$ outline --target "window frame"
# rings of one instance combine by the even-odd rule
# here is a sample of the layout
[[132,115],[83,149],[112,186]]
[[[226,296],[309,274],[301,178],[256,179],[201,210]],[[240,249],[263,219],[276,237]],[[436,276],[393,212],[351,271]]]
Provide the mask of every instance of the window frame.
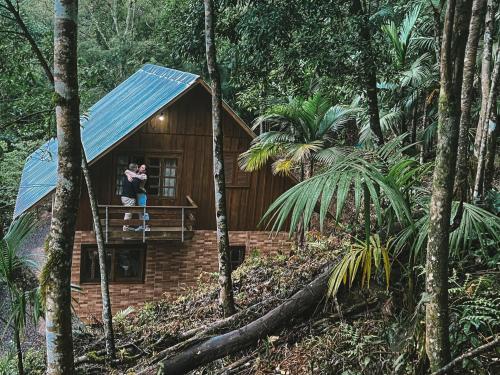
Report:
[[[111,249],[111,260],[108,281],[111,284],[143,284],[145,281],[146,273],[147,251],[147,245],[141,242],[142,243],[124,244],[109,244],[104,246],[107,253]],[[121,250],[125,250],[127,249],[140,250],[141,258],[140,276],[135,278],[125,279],[117,278],[115,269],[117,264],[116,262],[117,258],[116,254]],[[99,262],[97,259],[97,272],[99,275],[97,280],[85,280],[84,276],[85,262],[84,252],[94,249],[97,251],[97,244],[82,244],[80,250],[80,284],[90,285],[91,284],[100,284],[100,273]]]
[[[242,265],[245,260],[246,256],[246,245],[244,244],[235,244],[233,245],[229,245],[230,261],[231,272],[235,271],[237,269]],[[235,260],[235,258],[233,261],[233,252],[236,250],[243,250],[242,254],[243,253],[242,257],[240,256],[239,255],[239,259]],[[233,269],[233,264],[238,262],[238,264]]]
[[[177,200],[179,193],[179,172],[181,169],[182,154],[178,153],[156,154],[158,153],[145,153],[144,158],[145,162],[149,169],[150,167],[148,160],[154,158],[160,159],[160,163],[159,170],[160,173],[158,177],[159,181],[158,190],[158,194],[150,194],[149,191],[147,195],[163,201],[170,201],[172,202]],[[171,159],[176,160],[176,165],[175,170],[176,170],[174,190],[175,190],[175,195],[171,197],[161,195],[160,192],[162,192],[164,187],[164,182],[165,176],[162,174],[164,169],[164,160]],[[149,180],[149,174],[148,177]]]
[[[243,171],[239,168],[238,157],[241,152],[233,151],[223,151],[224,162],[225,176],[226,188],[250,188],[251,180],[251,173]],[[227,168],[227,159],[229,158],[231,159],[232,167],[229,174],[229,168]],[[238,176],[244,180],[242,182],[238,182]],[[232,177],[231,181],[228,181],[228,177]]]

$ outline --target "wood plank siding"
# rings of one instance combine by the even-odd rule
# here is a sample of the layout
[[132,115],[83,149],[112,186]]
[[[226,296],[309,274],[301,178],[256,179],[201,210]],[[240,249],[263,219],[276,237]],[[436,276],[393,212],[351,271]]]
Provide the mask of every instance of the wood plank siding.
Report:
[[[136,132],[111,151],[95,162],[90,168],[95,184],[99,204],[120,204],[120,197],[115,195],[116,165],[119,156],[124,155],[132,156],[143,155],[154,157],[175,158],[177,165],[177,181],[174,199],[148,196],[148,205],[184,205],[188,194],[199,206],[196,215],[196,230],[215,230],[214,207],[214,194],[212,170],[212,139],[210,95],[202,85],[198,84],[163,111],[164,120],[160,122],[158,115],[153,117]],[[227,175],[227,202],[229,221],[229,230],[234,231],[244,231],[259,230],[258,223],[272,201],[292,185],[291,179],[272,175],[270,165],[258,172],[247,174],[239,170],[236,164],[238,155],[249,148],[251,136],[238,124],[234,118],[224,111],[223,121],[224,147]],[[90,209],[86,191],[82,191],[81,203],[76,230],[87,231],[92,229]]]

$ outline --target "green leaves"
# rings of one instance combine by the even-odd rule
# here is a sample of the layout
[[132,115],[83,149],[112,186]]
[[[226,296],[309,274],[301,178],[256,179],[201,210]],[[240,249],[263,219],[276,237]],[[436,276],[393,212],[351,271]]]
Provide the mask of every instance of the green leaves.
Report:
[[358,110],[340,106],[331,106],[330,101],[319,93],[305,100],[296,97],[288,103],[271,107],[265,115],[259,117],[254,123],[253,129],[263,127],[269,130],[261,134],[253,140],[250,149],[240,155],[239,160],[240,167],[247,171],[253,171],[262,168],[270,158],[279,158],[279,162],[275,163],[272,171],[290,173],[294,167],[309,165],[312,160],[317,160],[317,156],[322,150],[332,147],[335,142],[335,138],[339,131],[354,117]]
[[22,268],[34,268],[36,265],[32,259],[25,255],[20,253],[19,250],[20,245],[33,230],[36,226],[35,215],[31,212],[20,217],[12,223],[4,237],[0,242],[0,281],[2,281],[8,285],[12,285],[16,282],[15,278]]
[[[384,221],[384,217],[381,202],[386,202],[389,210],[393,211],[397,218],[402,222],[408,223],[412,220],[409,208],[403,196],[391,180],[380,173],[376,165],[364,159],[361,153],[353,150],[350,154],[336,154],[335,163],[328,170],[321,174],[313,177],[293,187],[281,195],[269,208],[262,220],[267,221],[273,221],[272,230],[278,231],[282,229],[287,217],[291,217],[290,233],[296,230],[297,223],[302,216],[306,225],[311,221],[313,204],[320,203],[320,224],[323,228],[324,219],[333,203],[335,207],[335,219],[339,220],[345,206],[348,195],[354,192],[355,206],[360,207],[363,190],[361,185],[366,184],[368,188],[370,201],[374,205],[378,223],[380,224]],[[306,202],[309,202],[309,209],[305,210]]]
[[369,287],[372,275],[373,267],[377,270],[383,267],[387,289],[389,287],[391,267],[391,263],[389,257],[389,253],[392,241],[390,239],[384,246],[378,234],[371,236],[368,244],[364,241],[359,240],[350,247],[342,259],[334,268],[331,275],[328,286],[328,296],[335,296],[341,285],[349,283],[349,288],[352,286],[358,274],[358,271],[361,270],[361,286]]
[[[468,203],[464,203],[461,221],[457,229],[450,233],[450,255],[457,257],[476,243],[483,247],[493,246],[497,248],[500,243],[500,218],[489,212],[479,207]],[[415,226],[405,228],[398,234],[395,245],[398,250],[401,250],[410,244],[410,249],[415,257],[424,250],[427,243],[427,234],[429,226],[429,214],[427,206],[429,199],[427,198],[425,206],[424,215],[415,222]],[[452,203],[452,211],[450,227],[458,213],[460,202],[456,201]]]

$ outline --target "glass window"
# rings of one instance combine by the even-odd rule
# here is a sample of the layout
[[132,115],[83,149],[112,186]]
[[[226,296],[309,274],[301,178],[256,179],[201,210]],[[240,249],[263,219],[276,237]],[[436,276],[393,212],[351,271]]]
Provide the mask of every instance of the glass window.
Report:
[[238,154],[233,152],[224,152],[224,168],[226,187],[249,187],[250,183],[250,178],[251,174],[243,171],[239,168],[238,161],[237,163]]
[[236,246],[230,246],[230,251],[231,271],[232,271],[236,270],[243,262],[245,258],[245,251],[246,247],[243,245],[238,245]]
[[[137,245],[120,245],[108,246],[106,250],[107,256],[106,261],[109,282],[143,282],[143,273],[145,262],[145,257],[146,249],[145,245],[139,244]],[[82,283],[95,283],[100,282],[100,274],[98,253],[96,245],[84,245],[81,249],[80,279]]]

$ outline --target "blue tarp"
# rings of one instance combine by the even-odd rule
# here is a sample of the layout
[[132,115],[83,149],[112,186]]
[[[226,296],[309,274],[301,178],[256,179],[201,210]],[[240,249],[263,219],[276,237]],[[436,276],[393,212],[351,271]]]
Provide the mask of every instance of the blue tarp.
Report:
[[[82,131],[82,139],[87,160],[89,164],[132,132],[162,108],[189,88],[200,77],[193,74],[153,65],[147,64],[91,107],[88,111],[88,117],[82,117],[81,121]],[[14,212],[14,218],[20,215],[50,193],[56,187],[57,173],[57,139],[51,139],[27,158],[22,175]]]

